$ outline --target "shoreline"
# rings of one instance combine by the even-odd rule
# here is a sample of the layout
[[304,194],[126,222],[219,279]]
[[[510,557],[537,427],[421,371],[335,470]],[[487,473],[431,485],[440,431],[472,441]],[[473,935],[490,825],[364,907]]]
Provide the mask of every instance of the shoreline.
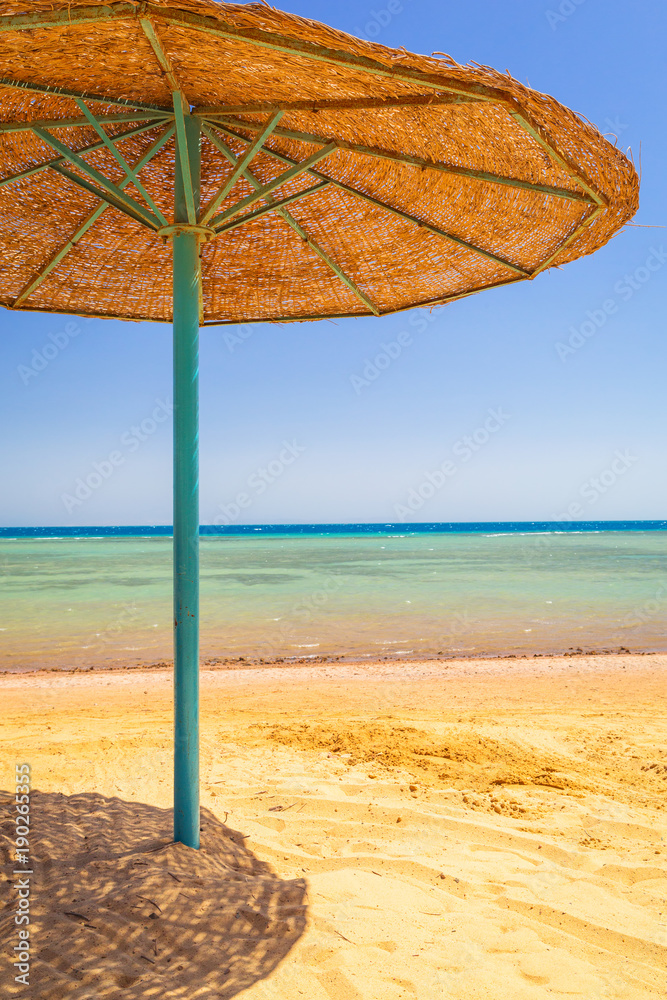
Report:
[[[211,657],[200,660],[200,670],[207,671],[253,670],[280,667],[284,668],[342,664],[367,666],[377,664],[408,664],[467,663],[477,661],[531,661],[536,659],[565,660],[592,657],[604,657],[639,656],[646,657],[667,656],[667,650],[632,650],[627,647],[620,646],[612,649],[596,649],[586,650],[579,647],[566,651],[523,653],[485,653],[424,656],[387,656],[348,654],[316,655],[300,657]],[[52,673],[75,674],[92,673],[173,671],[173,659],[161,659],[151,662],[128,663],[120,660],[110,664],[95,664],[83,666],[51,665],[32,665],[12,667],[0,667],[0,677]]]
[[[592,674],[627,677],[639,673],[660,675],[667,670],[667,653],[589,653],[558,655],[457,657],[446,660],[425,658],[408,660],[384,659],[367,660],[351,659],[269,663],[233,662],[227,665],[201,665],[200,680],[215,687],[228,681],[232,686],[274,683],[280,680],[297,687],[320,682],[365,682],[371,685],[398,682],[474,681],[479,678],[510,681],[512,677],[538,681],[559,676],[574,678]],[[114,678],[122,684],[147,683],[153,678],[155,687],[171,686],[174,666],[164,661],[150,665],[76,669],[51,668],[20,671],[0,671],[0,689],[11,690],[57,686],[73,683],[74,677],[78,686],[94,688],[97,683],[112,684]]]

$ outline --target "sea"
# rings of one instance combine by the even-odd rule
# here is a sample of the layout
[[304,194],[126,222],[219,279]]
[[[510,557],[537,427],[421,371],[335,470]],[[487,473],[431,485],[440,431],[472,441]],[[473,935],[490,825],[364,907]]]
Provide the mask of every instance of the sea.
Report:
[[[667,647],[667,521],[561,522],[201,526],[201,654],[203,664],[217,665],[304,661],[441,658],[613,651],[665,651]],[[167,526],[0,529],[0,670],[91,669],[170,663],[172,658],[171,529]]]

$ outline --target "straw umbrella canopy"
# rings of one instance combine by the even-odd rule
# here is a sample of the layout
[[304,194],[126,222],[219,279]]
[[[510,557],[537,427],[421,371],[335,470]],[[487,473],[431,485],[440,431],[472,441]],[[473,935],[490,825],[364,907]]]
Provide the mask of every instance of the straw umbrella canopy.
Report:
[[230,4],[204,0],[155,0],[151,3],[48,0],[6,0],[0,3],[0,302],[6,308],[169,323],[174,325],[175,839],[198,847],[198,655],[197,344],[201,325],[385,315],[418,306],[437,306],[489,288],[525,280],[600,248],[632,217],[638,205],[638,180],[632,164],[590,124],[555,100],[485,66],[462,66],[440,53],[430,57],[384,47],[261,4]]

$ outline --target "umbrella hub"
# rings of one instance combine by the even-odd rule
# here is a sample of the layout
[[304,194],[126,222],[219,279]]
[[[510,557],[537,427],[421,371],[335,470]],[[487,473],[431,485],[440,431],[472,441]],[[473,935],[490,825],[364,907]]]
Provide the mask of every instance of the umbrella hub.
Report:
[[186,234],[192,234],[205,242],[214,238],[218,235],[215,230],[207,226],[178,222],[171,225],[164,226],[157,231],[157,235],[161,236],[165,242],[175,236]]

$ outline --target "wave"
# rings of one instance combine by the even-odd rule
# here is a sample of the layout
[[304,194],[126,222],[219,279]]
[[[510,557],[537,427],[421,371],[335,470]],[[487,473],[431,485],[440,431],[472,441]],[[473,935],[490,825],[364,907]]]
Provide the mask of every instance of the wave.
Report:
[[[388,523],[331,523],[275,524],[218,526],[204,524],[199,527],[201,537],[257,535],[291,536],[316,535],[322,536],[371,535],[402,538],[422,534],[478,534],[490,537],[506,535],[590,533],[633,531],[667,531],[667,520],[611,520],[607,521],[584,521],[564,523],[556,521],[486,522],[433,522],[396,524]],[[58,540],[80,538],[86,539],[124,537],[172,537],[173,530],[171,525],[116,525],[112,526],[30,526],[0,527],[0,537],[7,540],[25,538]]]

